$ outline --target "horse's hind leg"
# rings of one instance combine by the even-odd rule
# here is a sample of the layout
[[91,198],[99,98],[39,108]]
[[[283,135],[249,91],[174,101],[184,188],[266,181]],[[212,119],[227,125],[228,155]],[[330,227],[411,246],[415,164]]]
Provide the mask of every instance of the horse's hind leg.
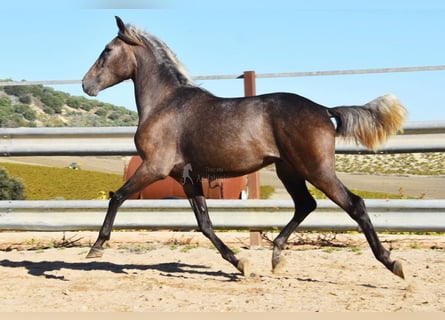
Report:
[[311,212],[316,209],[316,203],[312,196],[308,190],[304,179],[290,166],[284,162],[276,162],[276,168],[277,174],[294,201],[295,209],[294,215],[291,220],[282,230],[272,243],[274,243],[272,261],[272,271],[275,272],[279,271],[284,265],[284,259],[280,256],[290,235],[306,217]]
[[136,171],[134,175],[117,191],[113,195],[110,199],[108,209],[97,239],[91,248],[86,258],[95,258],[103,256],[103,249],[102,247],[105,242],[110,239],[111,232],[117,212],[122,203],[132,195],[138,192],[151,183],[161,178],[160,176],[150,172],[147,165],[143,163]]
[[217,249],[225,260],[229,261],[233,265],[246,276],[252,276],[249,265],[246,260],[236,258],[232,250],[227,247],[216,235],[214,232],[212,223],[209,216],[205,197],[203,196],[202,183],[194,183],[186,182],[183,187],[196,217],[200,230],[212,243]]
[[329,170],[329,172],[323,172],[323,174],[318,174],[314,175],[310,182],[328,196],[333,201],[343,209],[357,222],[365,236],[372,250],[375,257],[392,272],[402,278],[404,278],[403,268],[401,262],[391,260],[389,251],[383,247],[377,235],[367,212],[365,204],[362,198],[350,192],[337,177],[333,171]]

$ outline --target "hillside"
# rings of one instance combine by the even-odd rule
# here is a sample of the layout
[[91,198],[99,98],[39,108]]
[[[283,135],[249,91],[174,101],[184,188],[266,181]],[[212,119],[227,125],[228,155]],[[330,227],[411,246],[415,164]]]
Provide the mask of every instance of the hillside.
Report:
[[122,107],[79,96],[73,96],[65,92],[54,90],[53,88],[40,85],[18,86],[1,86],[0,80],[0,127],[8,128],[21,127],[61,127],[65,126],[74,127],[111,126],[130,126],[137,125],[137,113]]

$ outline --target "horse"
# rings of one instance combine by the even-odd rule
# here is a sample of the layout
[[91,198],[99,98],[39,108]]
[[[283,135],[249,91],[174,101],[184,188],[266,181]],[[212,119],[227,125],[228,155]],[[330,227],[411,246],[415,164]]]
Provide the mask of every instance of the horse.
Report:
[[[382,245],[370,219],[363,199],[349,190],[338,178],[335,171],[335,141],[337,137],[352,141],[374,151],[392,135],[403,130],[403,124],[408,111],[393,94],[386,94],[362,105],[326,107],[296,94],[279,92],[248,97],[230,98],[217,97],[194,83],[183,65],[172,51],[162,40],[131,24],[126,24],[116,15],[118,35],[109,42],[81,81],[85,93],[94,97],[102,90],[126,80],[132,79],[139,120],[134,140],[138,154],[143,160],[133,176],[122,185],[111,197],[105,218],[96,241],[90,249],[87,258],[100,258],[103,254],[103,244],[110,239],[111,231],[118,209],[125,200],[151,183],[169,176],[183,183],[183,188],[195,215],[199,229],[217,249],[223,258],[229,262],[246,278],[254,274],[247,258],[238,259],[235,255],[214,232],[201,183],[193,183],[206,175],[211,167],[217,169],[220,176],[234,177],[251,173],[271,164],[275,164],[276,173],[293,200],[295,207],[294,215],[273,241],[272,258],[272,272],[278,271],[284,262],[281,254],[289,237],[308,214],[316,209],[316,202],[308,190],[306,181],[320,190],[347,213],[360,226],[376,259],[397,276],[404,278],[401,261],[391,259],[389,251]],[[192,165],[191,179],[182,179],[187,165]]]
[[193,180],[190,175],[190,171],[193,171],[192,167],[190,163],[189,163],[184,166],[182,176],[182,183],[184,185],[188,179],[190,181],[193,183]]

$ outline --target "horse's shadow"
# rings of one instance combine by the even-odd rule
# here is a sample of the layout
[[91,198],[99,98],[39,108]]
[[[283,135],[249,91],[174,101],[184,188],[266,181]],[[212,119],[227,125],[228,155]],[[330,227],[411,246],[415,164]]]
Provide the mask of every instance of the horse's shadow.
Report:
[[231,281],[238,280],[238,275],[219,271],[210,271],[208,266],[200,265],[194,265],[174,262],[170,263],[162,263],[149,265],[135,264],[117,264],[109,262],[92,261],[90,262],[75,262],[53,261],[43,261],[37,262],[25,260],[21,261],[13,261],[6,259],[0,260],[0,267],[19,268],[26,268],[29,274],[33,276],[43,276],[48,279],[53,279],[65,281],[70,281],[62,275],[50,274],[52,272],[64,269],[86,271],[106,271],[118,274],[128,274],[133,270],[139,271],[154,270],[160,271],[163,276],[172,277],[178,277],[185,278],[189,275],[196,275],[218,277],[223,281]]

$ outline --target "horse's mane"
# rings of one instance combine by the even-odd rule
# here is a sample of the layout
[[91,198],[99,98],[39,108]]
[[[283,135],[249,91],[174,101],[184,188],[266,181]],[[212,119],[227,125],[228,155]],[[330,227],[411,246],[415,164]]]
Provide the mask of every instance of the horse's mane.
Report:
[[175,53],[161,40],[136,26],[127,23],[125,34],[118,33],[118,36],[125,41],[135,44],[141,44],[151,50],[159,64],[161,64],[165,66],[169,72],[173,74],[180,84],[186,85],[193,84],[193,80],[184,66],[177,58]]

